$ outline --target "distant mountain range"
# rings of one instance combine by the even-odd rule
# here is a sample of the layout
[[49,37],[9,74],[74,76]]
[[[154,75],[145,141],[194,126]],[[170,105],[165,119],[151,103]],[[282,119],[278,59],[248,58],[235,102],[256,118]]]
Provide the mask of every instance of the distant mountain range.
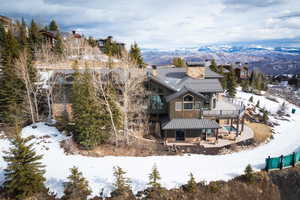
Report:
[[211,45],[196,47],[187,48],[169,49],[142,49],[143,55],[146,62],[150,64],[162,65],[171,64],[173,57],[181,57],[188,61],[203,61],[207,59],[215,59],[218,64],[228,64],[238,62],[249,63],[250,69],[258,69],[264,73],[276,75],[277,74],[300,74],[300,47],[282,46],[277,47],[275,46],[267,46],[247,44],[245,45],[230,45],[226,44],[224,45]]

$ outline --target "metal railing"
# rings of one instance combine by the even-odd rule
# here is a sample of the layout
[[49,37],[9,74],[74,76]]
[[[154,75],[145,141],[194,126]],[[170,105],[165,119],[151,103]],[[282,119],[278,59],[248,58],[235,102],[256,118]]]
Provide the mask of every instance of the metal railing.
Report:
[[202,110],[201,114],[206,117],[213,117],[218,116],[223,117],[221,116],[226,117],[237,117],[241,115],[242,113],[243,115],[243,110]]

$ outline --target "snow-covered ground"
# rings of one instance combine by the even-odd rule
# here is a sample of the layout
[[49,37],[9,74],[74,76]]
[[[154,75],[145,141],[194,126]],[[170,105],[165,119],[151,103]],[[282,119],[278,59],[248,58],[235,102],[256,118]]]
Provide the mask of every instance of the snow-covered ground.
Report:
[[[22,132],[23,136],[35,135],[36,149],[38,153],[44,155],[43,162],[46,166],[46,175],[47,180],[46,185],[60,196],[63,194],[63,183],[69,174],[69,167],[77,166],[83,174],[88,180],[94,196],[100,193],[101,188],[105,188],[104,191],[107,195],[112,188],[113,176],[113,166],[120,166],[127,172],[127,176],[132,180],[132,184],[134,191],[141,190],[145,188],[148,181],[148,176],[154,164],[158,167],[162,180],[162,184],[168,188],[176,187],[187,182],[189,173],[193,173],[197,181],[227,180],[242,174],[247,164],[251,164],[255,170],[263,169],[266,156],[278,156],[282,154],[288,154],[294,151],[300,151],[300,110],[298,107],[296,114],[292,115],[289,121],[277,121],[280,125],[274,128],[277,133],[270,142],[253,149],[225,155],[196,155],[174,156],[129,157],[115,157],[111,156],[99,158],[76,155],[66,155],[60,147],[59,142],[66,139],[56,128],[47,126],[42,123],[38,123],[36,130],[29,126],[24,128]],[[276,112],[280,104],[268,100],[261,96],[244,93],[239,91],[237,96],[246,102],[253,95],[255,104],[259,98],[261,106],[272,112]],[[3,154],[3,150],[7,150],[9,145],[8,141],[4,139],[0,140],[0,182],[3,181],[3,169],[7,166],[2,158]],[[51,137],[40,138],[47,135]]]

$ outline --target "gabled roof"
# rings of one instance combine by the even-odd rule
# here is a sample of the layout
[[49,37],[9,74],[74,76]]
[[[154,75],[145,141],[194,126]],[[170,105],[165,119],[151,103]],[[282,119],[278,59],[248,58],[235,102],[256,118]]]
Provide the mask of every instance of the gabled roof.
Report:
[[168,102],[174,99],[176,99],[176,98],[188,93],[192,93],[192,94],[204,99],[206,99],[206,97],[201,94],[196,92],[191,89],[185,87],[184,86],[181,90],[166,97],[166,101]]
[[220,128],[219,124],[216,121],[207,119],[185,118],[178,119],[180,118],[176,119],[173,119],[165,124],[163,125],[162,130],[167,130],[186,129],[215,129]]
[[177,92],[179,91],[185,87],[197,93],[206,92],[222,92],[224,91],[218,79],[222,77],[221,75],[216,73],[212,71],[207,67],[205,69],[205,79],[195,79],[188,76],[187,76],[185,68],[163,67],[158,67],[157,70],[157,75],[153,76],[149,70],[148,75],[149,73],[148,77],[164,86]]

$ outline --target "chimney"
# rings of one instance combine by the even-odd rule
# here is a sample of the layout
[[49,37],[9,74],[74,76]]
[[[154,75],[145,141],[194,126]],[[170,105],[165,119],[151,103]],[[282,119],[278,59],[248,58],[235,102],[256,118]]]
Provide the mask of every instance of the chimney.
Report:
[[204,79],[205,77],[205,65],[203,63],[195,62],[188,62],[187,65],[186,74],[190,77],[196,79]]
[[76,33],[75,29],[74,31],[73,29],[72,34],[75,35]]
[[205,62],[205,66],[208,67],[211,65],[211,60],[210,59],[206,59]]
[[152,65],[152,74],[153,76],[157,76],[157,66],[156,65]]

